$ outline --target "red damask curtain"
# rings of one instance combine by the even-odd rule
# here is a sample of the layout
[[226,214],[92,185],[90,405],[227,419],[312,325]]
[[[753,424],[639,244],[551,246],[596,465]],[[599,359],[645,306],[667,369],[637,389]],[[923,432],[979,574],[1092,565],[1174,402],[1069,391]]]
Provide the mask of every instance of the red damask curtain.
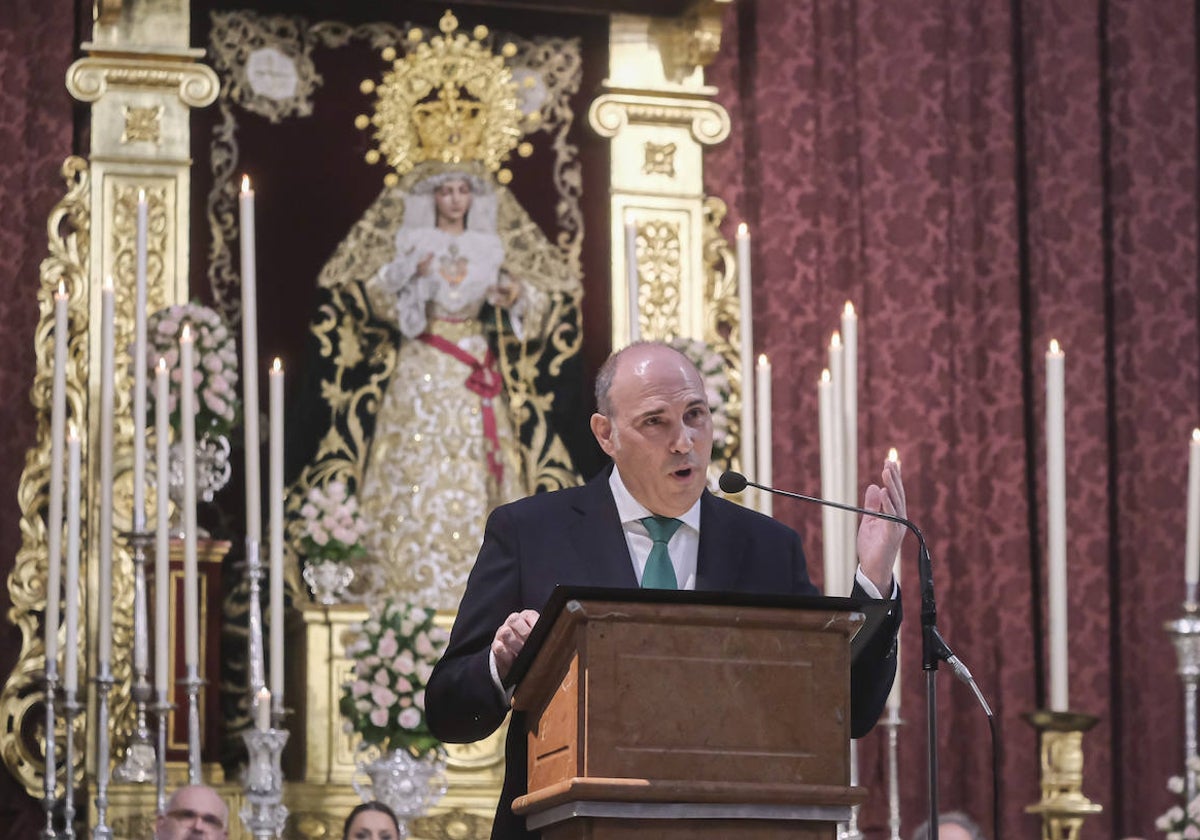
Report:
[[[851,299],[860,312],[860,465],[864,487],[892,444],[903,456],[910,512],[931,541],[943,633],[974,672],[999,717],[1003,751],[1000,806],[1003,836],[1035,836],[1038,823],[1023,810],[1039,798],[1036,737],[1021,715],[1044,705],[1045,484],[1043,355],[1052,336],[1066,348],[1068,539],[1071,708],[1101,718],[1085,739],[1085,793],[1106,810],[1084,826],[1088,837],[1152,836],[1154,818],[1173,802],[1164,782],[1182,769],[1182,704],[1173,651],[1161,624],[1181,611],[1187,439],[1200,418],[1198,395],[1196,6],[1180,0],[1069,2],[837,0],[743,0],[727,16],[726,42],[709,76],[734,119],[735,137],[708,155],[708,171],[724,173],[710,185],[755,232],[755,348],[775,359],[775,478],[778,485],[814,491],[819,477],[815,386],[842,304]],[[968,689],[944,672],[940,678],[941,805],[992,820],[987,725]],[[908,544],[901,749],[904,835],[910,834],[925,814],[924,695],[913,546]],[[862,825],[869,837],[887,837],[884,734],[878,730],[862,742],[863,783],[874,789]],[[809,555],[819,557],[819,514],[777,505],[777,515],[811,534]]]

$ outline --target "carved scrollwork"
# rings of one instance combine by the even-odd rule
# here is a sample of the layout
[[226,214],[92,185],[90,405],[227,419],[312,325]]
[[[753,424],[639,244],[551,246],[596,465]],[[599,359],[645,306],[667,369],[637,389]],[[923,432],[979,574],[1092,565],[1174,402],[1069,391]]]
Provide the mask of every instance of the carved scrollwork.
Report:
[[217,76],[208,66],[201,64],[109,56],[87,56],[73,63],[67,71],[67,89],[77,100],[90,103],[100,100],[111,87],[149,88],[173,88],[177,90],[179,98],[185,105],[195,108],[205,107],[215,100],[218,90]]
[[699,100],[694,104],[681,104],[680,100],[621,94],[604,94],[593,100],[589,110],[589,125],[602,136],[610,138],[617,136],[627,124],[637,124],[676,126],[687,126],[694,141],[704,145],[715,145],[727,138],[731,127],[728,112],[717,103]]
[[727,374],[731,382],[730,394],[726,405],[730,426],[728,434],[730,452],[741,452],[742,424],[745,389],[741,374],[741,331],[740,304],[734,255],[720,229],[727,212],[726,204],[718,198],[710,197],[704,200],[703,239],[703,262],[706,282],[704,297],[706,302],[704,339],[713,350],[725,358]]
[[[69,330],[66,384],[68,417],[86,417],[88,357],[87,336],[88,311],[87,264],[90,247],[90,181],[88,165],[81,157],[68,157],[61,169],[68,191],[50,213],[48,222],[49,256],[41,263],[39,283],[39,318],[34,337],[36,368],[31,398],[37,417],[36,440],[27,455],[18,490],[22,541],[8,582],[12,605],[8,616],[21,632],[21,647],[17,662],[0,696],[0,754],[12,775],[22,783],[31,796],[40,797],[44,762],[36,736],[44,694],[40,681],[45,669],[44,634],[40,623],[46,605],[47,553],[47,527],[43,514],[48,502],[49,480],[51,385],[53,374],[53,294],[61,282],[69,297]],[[64,654],[87,650],[83,627],[79,638],[59,643]],[[83,751],[79,750],[74,776],[82,779]],[[77,718],[77,734],[83,731],[85,718]],[[65,743],[64,732],[59,732],[58,743]]]

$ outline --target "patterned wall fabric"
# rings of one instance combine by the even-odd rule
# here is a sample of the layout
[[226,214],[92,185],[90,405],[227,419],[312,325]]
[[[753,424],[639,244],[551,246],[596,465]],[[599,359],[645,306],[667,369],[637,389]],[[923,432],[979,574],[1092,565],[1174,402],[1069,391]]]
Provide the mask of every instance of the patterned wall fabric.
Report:
[[[0,567],[6,580],[20,542],[17,486],[26,452],[34,440],[35,417],[27,397],[34,378],[33,336],[38,314],[36,298],[39,262],[46,257],[46,218],[65,190],[58,172],[64,158],[72,152],[72,103],[64,85],[65,70],[74,57],[75,9],[71,0],[11,0],[0,5],[0,208],[0,381],[0,428],[5,430],[0,440]],[[0,771],[0,823],[9,837],[33,837],[38,832],[40,808],[5,771]],[[20,644],[20,633],[6,621],[0,621],[0,673],[7,675],[15,662]],[[0,614],[7,613],[9,598],[7,588],[0,589]]]
[[[860,475],[864,487],[891,444],[902,451],[910,512],[930,538],[942,630],[974,672],[1000,718],[1004,755],[1000,805],[1004,836],[1032,836],[1038,824],[1022,810],[1038,798],[1036,738],[1021,716],[1043,704],[1045,555],[1044,352],[1052,336],[1066,348],[1068,548],[1072,709],[1101,717],[1085,741],[1085,792],[1106,809],[1084,827],[1089,836],[1152,835],[1154,818],[1172,803],[1164,782],[1181,768],[1182,713],[1173,651],[1161,627],[1182,602],[1187,438],[1199,419],[1200,341],[1197,334],[1196,51],[1193,4],[1139,0],[1123,4],[978,0],[958,3],[743,0],[728,16],[727,40],[710,76],[734,118],[736,136],[708,157],[712,191],[729,201],[731,222],[746,218],[755,231],[755,348],[776,360],[775,482],[809,492],[819,487],[815,384],[844,300],[853,300],[860,313]],[[942,804],[991,820],[991,777],[986,722],[967,689],[942,672],[939,734]],[[907,545],[902,749],[904,835],[922,821],[926,807],[924,694],[913,545]],[[869,836],[886,836],[885,736],[878,730],[862,742],[863,783],[875,788],[862,822]],[[776,504],[776,514],[809,534],[809,557],[820,558],[819,513]]]

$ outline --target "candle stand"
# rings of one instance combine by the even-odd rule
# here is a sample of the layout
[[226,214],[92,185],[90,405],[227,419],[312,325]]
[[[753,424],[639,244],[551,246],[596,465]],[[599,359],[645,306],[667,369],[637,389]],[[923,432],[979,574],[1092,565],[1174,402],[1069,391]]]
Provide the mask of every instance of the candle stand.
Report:
[[193,663],[187,666],[187,676],[184,682],[186,689],[188,701],[188,784],[193,785],[202,784],[199,706],[199,693],[204,681],[199,675],[199,666]]
[[97,811],[97,820],[91,835],[94,840],[113,840],[112,829],[107,824],[109,773],[109,705],[110,693],[115,681],[112,676],[107,662],[100,662],[100,673],[95,679],[97,687],[98,706],[97,717],[97,765],[96,769],[97,785],[96,805]]
[[899,715],[899,710],[889,705],[887,718],[884,722],[887,731],[888,745],[887,771],[888,775],[889,831],[889,840],[900,840],[901,818],[899,788],[898,759],[898,734],[899,728],[903,723]]
[[164,814],[166,809],[166,763],[167,735],[169,714],[174,707],[168,700],[166,690],[159,690],[156,704],[151,708],[156,715],[158,753],[164,760],[158,761],[155,768],[156,784],[156,814]]
[[260,557],[259,543],[250,537],[246,539],[246,573],[249,589],[248,601],[249,683],[251,703],[259,690],[265,686],[262,607],[261,602],[261,581],[265,576]]
[[1197,687],[1200,680],[1200,606],[1196,601],[1196,594],[1193,586],[1189,588],[1189,596],[1183,605],[1183,614],[1178,618],[1165,624],[1165,629],[1172,638],[1178,659],[1177,673],[1182,681],[1184,692],[1184,764],[1185,802],[1191,802],[1197,793],[1197,781],[1194,773],[1188,768],[1189,760],[1197,755]]
[[113,771],[113,780],[124,783],[146,783],[156,777],[156,753],[147,722],[147,711],[152,695],[152,689],[148,680],[148,652],[149,624],[146,573],[147,548],[153,543],[154,535],[141,529],[137,529],[124,535],[131,548],[134,567],[134,598],[133,677],[132,694],[135,705],[136,722],[132,741],[127,747],[124,759]]
[[288,816],[288,809],[282,802],[283,777],[281,767],[281,755],[289,735],[288,730],[269,728],[264,730],[249,729],[242,732],[249,756],[249,764],[246,771],[245,784],[247,804],[240,810],[240,817],[255,840],[267,840],[280,837]]
[[[46,722],[45,727],[45,762],[43,806],[46,817],[46,824],[40,836],[43,840],[57,840],[58,834],[54,827],[54,810],[57,799],[56,794],[57,775],[54,770],[56,745],[55,730],[56,723],[55,708],[58,681],[56,663],[48,660],[46,664],[45,689]],[[67,767],[67,778],[70,779],[70,768]]]
[[1041,815],[1042,823],[1041,840],[1078,840],[1084,818],[1102,812],[1102,806],[1090,801],[1082,792],[1084,760],[1081,735],[1097,723],[1098,717],[1079,713],[1039,710],[1024,716],[1039,733],[1041,801],[1026,808],[1026,813]]
[[[851,808],[849,822],[839,825],[838,840],[864,840],[858,825],[858,814],[861,807],[856,805]],[[850,768],[850,786],[857,786],[859,781],[858,741],[852,739],[849,744]]]
[[74,820],[76,811],[74,803],[74,769],[75,753],[74,722],[78,714],[83,710],[83,706],[77,701],[76,690],[65,687],[62,705],[65,732],[64,737],[64,807],[63,812],[64,830],[63,835],[66,840],[75,840]]

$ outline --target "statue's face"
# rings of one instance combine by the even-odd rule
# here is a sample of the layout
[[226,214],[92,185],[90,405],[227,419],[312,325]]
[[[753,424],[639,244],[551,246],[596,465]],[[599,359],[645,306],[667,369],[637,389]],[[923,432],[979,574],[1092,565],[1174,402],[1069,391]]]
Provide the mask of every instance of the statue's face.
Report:
[[437,216],[437,222],[439,226],[444,224],[459,225],[463,223],[472,203],[472,194],[470,184],[465,180],[456,180],[448,181],[438,186],[434,192],[434,198]]

